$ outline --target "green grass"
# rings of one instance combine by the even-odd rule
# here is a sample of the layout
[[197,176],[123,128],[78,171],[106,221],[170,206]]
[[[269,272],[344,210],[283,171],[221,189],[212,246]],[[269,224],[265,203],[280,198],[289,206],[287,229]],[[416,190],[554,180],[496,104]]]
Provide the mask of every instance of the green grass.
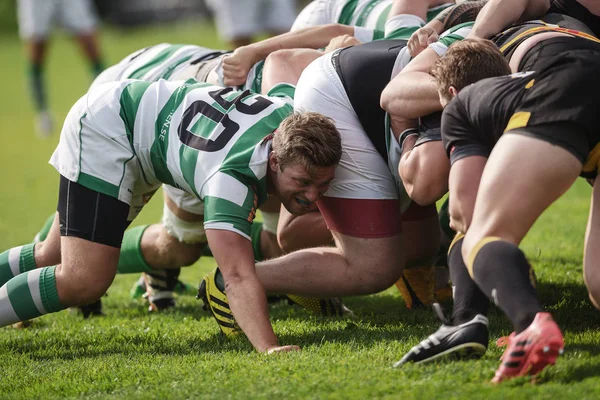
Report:
[[[407,311],[394,289],[373,296],[346,299],[359,318],[354,321],[318,319],[283,303],[272,307],[272,322],[282,343],[302,345],[303,352],[269,357],[255,353],[245,338],[227,342],[220,335],[216,325],[191,296],[180,296],[178,310],[160,315],[148,315],[143,304],[129,299],[127,291],[137,276],[119,276],[104,299],[106,318],[84,321],[67,311],[37,319],[31,329],[0,329],[0,398],[58,398],[69,397],[104,398],[341,398],[520,398],[597,398],[600,391],[600,315],[589,303],[582,279],[582,247],[591,188],[581,181],[543,216],[522,245],[537,269],[541,297],[565,331],[567,350],[556,366],[542,373],[535,386],[523,378],[495,387],[487,383],[496,369],[501,350],[492,343],[483,360],[391,369],[391,364],[439,325],[429,310]],[[56,172],[46,163],[58,141],[58,130],[50,140],[40,140],[33,134],[33,116],[27,95],[21,45],[15,36],[0,36],[3,74],[0,99],[0,169],[4,186],[0,198],[0,250],[29,241],[56,205],[58,180]],[[50,100],[57,122],[64,118],[70,106],[84,93],[90,81],[86,66],[72,42],[61,35],[53,41],[49,62]],[[196,43],[219,48],[211,26],[187,25],[178,28],[170,25],[125,32],[106,30],[102,38],[108,61],[113,63],[134,50],[158,42]],[[214,267],[213,259],[205,259],[182,273],[184,281],[196,283],[201,275]],[[491,311],[492,339],[511,332],[508,322],[498,311]],[[162,203],[154,199],[136,222],[147,223],[159,220]]]

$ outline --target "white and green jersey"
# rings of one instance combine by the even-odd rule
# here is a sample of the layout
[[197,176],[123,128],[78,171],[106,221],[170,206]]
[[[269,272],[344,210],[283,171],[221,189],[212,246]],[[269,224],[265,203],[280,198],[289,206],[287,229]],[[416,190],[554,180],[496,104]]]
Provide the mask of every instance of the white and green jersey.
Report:
[[205,229],[222,229],[234,231],[250,239],[250,227],[257,208],[266,198],[266,179],[270,141],[266,139],[293,110],[292,101],[294,87],[287,84],[276,85],[266,96],[211,85],[190,80],[183,82],[126,80],[98,85],[75,104],[67,117],[58,146],[49,162],[66,178],[98,192],[117,198],[131,206],[131,220],[162,182],[194,195],[204,203]]
[[[397,27],[387,25],[389,13],[392,7],[393,0],[314,0],[301,11],[292,27],[292,31],[312,26],[336,23],[357,27],[354,35],[363,42],[382,39],[391,34]],[[433,7],[427,12],[427,22],[432,19],[445,8],[454,5],[453,1],[439,6]]]
[[444,55],[450,45],[458,41],[460,41],[466,38],[472,29],[474,22],[468,22],[457,25],[449,29],[441,34],[437,42],[430,44],[429,47],[437,53],[440,57]]
[[215,50],[199,46],[179,44],[162,43],[139,50],[127,56],[117,64],[110,67],[98,76],[92,84],[92,88],[103,83],[127,79],[137,79],[147,81],[156,81],[160,79],[164,79],[168,80],[172,77],[176,77],[179,72],[189,67],[191,63],[216,53],[224,53],[223,51]]

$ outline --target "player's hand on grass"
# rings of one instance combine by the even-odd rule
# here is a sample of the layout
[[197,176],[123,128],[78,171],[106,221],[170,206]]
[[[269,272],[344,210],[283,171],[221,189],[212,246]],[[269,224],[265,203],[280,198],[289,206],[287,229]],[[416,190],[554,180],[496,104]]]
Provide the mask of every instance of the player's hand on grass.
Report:
[[301,350],[299,346],[293,345],[288,345],[284,346],[280,346],[268,348],[266,351],[266,354],[269,355],[277,353],[288,352],[299,351]]
[[348,47],[356,45],[361,44],[361,42],[353,36],[345,34],[332,38],[325,50],[326,53],[342,48]]
[[407,45],[409,52],[412,57],[415,57],[428,47],[430,43],[431,44],[435,42],[439,39],[438,34],[433,28],[427,27],[422,27],[413,33],[409,39]]
[[254,64],[259,61],[256,53],[251,46],[243,46],[238,48],[231,54],[223,58],[223,68],[224,84],[227,86],[236,86],[244,84],[247,78],[248,73]]

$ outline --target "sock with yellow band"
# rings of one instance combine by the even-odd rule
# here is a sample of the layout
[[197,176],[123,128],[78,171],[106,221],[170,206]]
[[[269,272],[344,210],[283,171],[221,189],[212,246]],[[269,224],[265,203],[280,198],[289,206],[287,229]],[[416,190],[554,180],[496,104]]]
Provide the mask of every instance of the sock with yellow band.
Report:
[[450,278],[454,287],[453,296],[454,303],[452,315],[452,324],[457,325],[470,321],[478,314],[486,315],[489,305],[489,299],[480,289],[470,276],[461,254],[464,234],[458,233],[450,246],[448,254],[448,263],[450,271]]
[[543,311],[541,304],[536,294],[531,267],[524,254],[516,245],[500,239],[487,237],[481,240],[477,246],[472,250],[467,262],[474,280],[486,295],[500,307],[511,321],[517,334],[527,328],[534,319],[536,314]]

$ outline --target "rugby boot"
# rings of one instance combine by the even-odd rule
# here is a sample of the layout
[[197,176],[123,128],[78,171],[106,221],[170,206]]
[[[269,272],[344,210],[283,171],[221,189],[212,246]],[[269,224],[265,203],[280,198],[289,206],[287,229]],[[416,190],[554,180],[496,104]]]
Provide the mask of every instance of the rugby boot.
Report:
[[242,331],[235,319],[229,305],[227,297],[224,291],[220,290],[216,284],[215,279],[218,270],[215,269],[204,277],[200,283],[196,298],[203,300],[203,309],[211,314],[215,318],[222,333],[227,337],[233,337],[239,335]]
[[150,273],[145,273],[146,293],[144,297],[148,300],[149,304],[148,311],[153,312],[162,311],[173,308],[176,306],[175,299],[174,290],[176,286],[180,272],[180,268],[176,268],[174,269],[167,269],[159,271],[154,271]]
[[[134,284],[130,290],[130,297],[135,300],[141,298],[145,295],[147,290],[146,287],[145,276],[141,273],[140,277]],[[188,284],[180,280],[177,280],[173,292],[179,295],[191,295],[196,293],[196,290],[193,285]]]
[[306,297],[295,295],[286,295],[286,297],[291,304],[295,304],[305,309],[311,313],[314,314],[327,317],[334,316],[354,316],[354,313],[343,304],[341,298],[324,298]]
[[417,308],[430,305],[434,302],[435,272],[435,267],[418,267],[405,269],[401,277],[396,283],[396,285],[408,309]]
[[514,331],[508,338],[504,337],[499,339],[497,343],[499,346],[507,345],[507,348],[501,358],[502,362],[495,375],[491,383],[499,383],[510,378],[529,375],[534,377],[540,373],[546,366],[555,364],[556,358],[563,353],[564,345],[564,340],[561,331],[549,313],[541,312],[536,314],[535,318],[531,324],[523,331],[517,335]]
[[478,314],[471,320],[458,325],[452,325],[443,314],[438,303],[434,303],[434,309],[443,323],[438,330],[415,346],[399,361],[394,364],[394,367],[398,367],[406,363],[413,362],[417,364],[443,359],[462,359],[479,358],[486,352],[489,339],[488,328],[488,320],[485,316]]
[[81,313],[84,319],[86,319],[90,317],[100,316],[104,316],[105,315],[102,310],[102,304],[101,299],[98,299],[98,300],[92,303],[85,305],[77,307],[78,309]]

